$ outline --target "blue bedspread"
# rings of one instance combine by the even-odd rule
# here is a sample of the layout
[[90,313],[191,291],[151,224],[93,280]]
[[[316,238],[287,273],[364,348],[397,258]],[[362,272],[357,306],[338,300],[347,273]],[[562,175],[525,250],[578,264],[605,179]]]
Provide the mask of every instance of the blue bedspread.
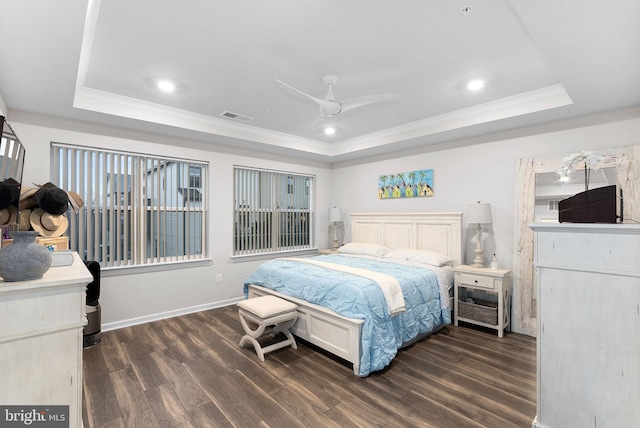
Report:
[[400,265],[383,261],[339,255],[314,256],[314,259],[326,262],[336,263],[379,272],[395,277],[401,285],[407,309],[404,313],[391,317],[381,290],[377,283],[367,278],[292,260],[276,259],[263,263],[246,279],[244,290],[248,296],[248,285],[253,284],[265,287],[287,295],[330,308],[342,316],[364,320],[361,339],[361,355],[359,375],[363,377],[388,365],[395,356],[401,344],[410,340],[421,334],[430,332],[439,325],[451,323],[450,309],[441,303],[438,283],[435,274],[426,268]]

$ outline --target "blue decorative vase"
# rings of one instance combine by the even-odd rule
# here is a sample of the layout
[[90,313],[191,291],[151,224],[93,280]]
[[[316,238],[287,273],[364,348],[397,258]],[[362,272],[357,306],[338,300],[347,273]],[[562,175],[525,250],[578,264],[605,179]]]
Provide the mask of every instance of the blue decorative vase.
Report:
[[50,251],[43,245],[36,243],[36,239],[39,233],[35,231],[14,231],[9,233],[13,239],[13,243],[0,249],[0,275],[5,282],[9,282],[33,280],[42,278],[45,272],[50,268],[52,261],[52,256]]

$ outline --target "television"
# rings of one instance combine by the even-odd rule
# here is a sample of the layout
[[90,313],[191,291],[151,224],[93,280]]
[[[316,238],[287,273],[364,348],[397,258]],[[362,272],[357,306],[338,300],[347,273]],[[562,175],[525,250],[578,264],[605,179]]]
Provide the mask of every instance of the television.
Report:
[[623,221],[623,203],[622,190],[616,185],[612,185],[584,191],[558,202],[559,216],[559,222],[582,223],[615,223]]

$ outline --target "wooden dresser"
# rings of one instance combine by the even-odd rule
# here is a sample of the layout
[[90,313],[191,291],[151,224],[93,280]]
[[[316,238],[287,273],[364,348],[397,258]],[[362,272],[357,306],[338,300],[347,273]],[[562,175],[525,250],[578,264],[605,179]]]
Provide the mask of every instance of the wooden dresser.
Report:
[[624,224],[564,224],[534,224],[534,263],[538,279],[538,314],[537,365],[538,371],[537,415],[532,427],[545,428],[597,427],[624,427],[639,426],[640,417],[640,225]]
[[86,323],[85,308],[85,287],[94,279],[77,253],[73,253],[73,263],[68,266],[51,267],[40,280],[16,282],[0,282],[0,363],[2,378],[0,385],[0,404],[5,405],[69,405],[69,427],[82,427],[82,360],[83,328]]

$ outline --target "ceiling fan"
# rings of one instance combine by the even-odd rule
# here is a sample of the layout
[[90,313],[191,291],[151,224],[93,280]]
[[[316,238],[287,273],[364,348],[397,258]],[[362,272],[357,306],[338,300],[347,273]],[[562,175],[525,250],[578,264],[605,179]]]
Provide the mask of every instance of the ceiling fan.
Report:
[[277,79],[276,82],[292,92],[299,94],[317,103],[319,107],[320,115],[313,123],[314,125],[329,117],[333,117],[350,110],[371,104],[400,98],[400,96],[395,94],[382,94],[358,97],[341,102],[336,101],[333,92],[333,86],[338,82],[338,77],[334,75],[325,75],[322,80],[329,87],[327,95],[324,99],[318,98],[303,92]]

